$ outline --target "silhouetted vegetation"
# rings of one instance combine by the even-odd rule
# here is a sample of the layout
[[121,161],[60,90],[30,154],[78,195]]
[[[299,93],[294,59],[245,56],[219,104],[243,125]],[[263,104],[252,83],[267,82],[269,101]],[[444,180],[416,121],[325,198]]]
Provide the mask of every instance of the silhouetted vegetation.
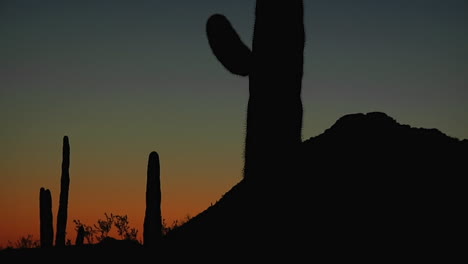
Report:
[[96,232],[94,233],[97,233],[96,238],[98,242],[102,241],[104,239],[109,236],[109,233],[111,229],[114,222],[114,218],[115,218],[111,213],[110,216],[106,213],[104,213],[105,217],[105,219],[104,220],[98,219],[97,224],[94,225]]
[[33,235],[29,234],[28,235],[20,237],[17,241],[14,242],[8,241],[7,246],[7,248],[24,249],[37,248],[41,246],[39,240],[34,239]]
[[40,245],[44,248],[53,246],[53,225],[52,206],[52,202],[51,193],[49,189],[41,188],[40,191],[39,204],[40,202]]
[[[117,232],[121,239],[128,240],[137,241],[138,230],[129,225],[128,215],[117,215],[104,213],[105,217],[105,220],[99,219],[97,221],[97,226],[95,223],[93,226],[84,224],[80,220],[74,219],[73,221],[75,224],[75,231],[77,231],[77,237],[80,236],[78,232],[83,232],[83,236],[86,240],[88,244],[94,244],[94,240],[96,239],[98,243],[103,241],[108,237],[113,225],[117,230]],[[83,229],[83,231],[79,230]]]
[[86,239],[87,243],[89,244],[93,244],[94,242],[95,235],[97,231],[91,226],[87,225],[83,223],[79,220],[74,219],[73,221],[75,224],[75,230],[77,233],[77,241],[78,239],[80,243],[83,243],[82,238]]
[[[145,244],[151,245],[161,237],[161,254],[174,262],[182,260],[205,260],[211,256],[222,262],[235,256],[245,259],[279,260],[285,257],[293,263],[293,258],[312,261],[324,258],[333,262],[335,256],[351,259],[357,255],[360,259],[376,253],[380,257],[411,254],[419,258],[422,254],[456,246],[459,241],[452,238],[463,228],[466,159],[468,152],[468,141],[450,137],[435,129],[416,128],[400,124],[384,113],[374,112],[345,115],[322,134],[302,142],[301,135],[302,117],[301,86],[304,40],[303,11],[302,1],[257,0],[254,35],[252,51],[242,42],[227,19],[221,15],[212,15],[207,24],[207,34],[214,53],[224,66],[233,73],[249,77],[249,97],[245,153],[244,178],[224,194],[218,201],[196,216],[174,222],[169,228],[161,215],[160,205],[161,201],[159,155],[155,152],[151,153],[148,160],[144,233]],[[106,215],[104,220],[99,219],[95,225],[89,226],[74,219],[78,245],[82,245],[85,237],[89,245],[97,238],[99,244],[67,250],[68,256],[87,258],[82,252],[99,252],[102,256],[120,258],[122,253],[135,258],[145,258],[145,254],[154,255],[154,251],[142,250],[137,240],[138,229],[130,227],[127,215]],[[69,159],[64,137],[64,161],[62,167],[62,191],[68,195],[68,167]],[[20,239],[15,246],[25,248],[37,246],[32,236]],[[112,226],[116,227],[120,240],[108,236]]]
[[187,215],[184,219],[178,220],[177,219],[172,222],[172,224],[167,224],[165,219],[162,219],[162,233],[163,237],[167,234],[176,229],[182,226],[186,223],[192,219],[193,218],[189,215]]
[[303,54],[305,39],[303,17],[303,4],[301,0],[278,1],[258,0],[256,4],[253,41],[251,50],[242,41],[226,17],[220,14],[215,14],[209,18],[206,28],[209,43],[215,56],[231,73],[249,77],[249,97],[247,115],[247,126],[245,146],[244,178],[269,178],[264,183],[282,178],[295,166],[291,163],[295,160],[301,142],[302,112],[301,92],[303,71]]
[[129,221],[127,215],[122,215],[124,216],[119,215],[115,215],[114,221],[114,225],[117,229],[118,235],[122,238],[120,239],[129,240],[137,240],[137,238],[138,230],[135,228],[131,228],[129,225]]
[[161,195],[160,172],[160,167],[159,156],[157,152],[151,152],[148,159],[147,178],[146,201],[146,212],[145,210],[143,241],[144,245],[149,246],[155,246],[160,245],[162,237],[162,226],[161,203]]
[[85,229],[83,225],[79,225],[77,231],[77,236],[75,241],[75,245],[78,246],[80,246],[84,244],[85,233]]
[[69,170],[70,162],[70,149],[68,136],[64,136],[63,139],[62,164],[61,177],[61,184],[59,204],[58,212],[57,217],[57,224],[56,237],[55,246],[64,246],[65,244],[68,209],[69,184],[70,184]]

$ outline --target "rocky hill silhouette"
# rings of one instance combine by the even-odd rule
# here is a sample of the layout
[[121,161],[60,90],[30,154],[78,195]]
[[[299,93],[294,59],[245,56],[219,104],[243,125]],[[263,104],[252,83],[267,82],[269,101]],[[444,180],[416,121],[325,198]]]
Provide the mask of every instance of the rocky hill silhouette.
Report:
[[[244,156],[244,172],[242,180],[225,193],[217,202],[182,225],[171,230],[160,239],[159,234],[160,203],[159,160],[150,157],[148,169],[147,203],[151,210],[147,216],[154,227],[145,234],[159,236],[152,242],[159,247],[148,247],[111,240],[101,244],[82,247],[62,247],[2,252],[0,254],[12,256],[42,257],[60,252],[75,260],[88,260],[90,255],[123,262],[125,257],[132,261],[138,260],[203,261],[231,262],[235,260],[309,260],[360,259],[377,255],[379,259],[393,257],[429,258],[433,260],[435,252],[447,257],[463,245],[459,241],[463,220],[466,166],[468,151],[468,141],[451,137],[435,129],[417,128],[402,124],[381,112],[362,113],[345,115],[322,134],[302,142],[301,135],[303,114],[301,96],[303,69],[303,54],[305,42],[302,0],[256,0],[254,35],[251,47],[243,43],[227,18],[220,14],[213,15],[208,20],[206,29],[210,47],[221,64],[232,73],[249,78],[249,95]],[[64,184],[66,194],[69,188]]]
[[136,245],[128,247],[122,241],[118,248],[119,254],[115,255],[114,243],[89,245],[79,248],[49,249],[37,249],[0,252],[6,257],[37,257],[53,255],[59,250],[76,259],[87,259],[90,255],[119,260],[126,257],[136,260],[156,256],[173,261],[182,260],[204,260],[221,257],[228,259],[260,258],[264,260],[274,259],[278,257],[319,259],[325,257],[329,259],[371,256],[432,256],[443,249],[455,250],[462,246],[456,239],[461,233],[465,191],[466,159],[468,152],[468,139],[461,140],[447,135],[436,129],[417,128],[401,124],[381,111],[345,115],[323,133],[302,142],[301,158],[296,169],[291,169],[291,174],[285,174],[281,180],[260,182],[244,178],[229,190],[214,204],[184,224],[174,229],[164,236],[162,245],[158,250]]
[[[465,207],[462,198],[465,189],[466,161],[468,153],[468,140],[461,140],[448,136],[436,129],[417,128],[400,124],[384,113],[373,112],[365,114],[352,114],[344,116],[323,133],[302,142],[302,155],[299,174],[285,174],[281,181],[263,186],[258,183],[244,179],[231,189],[215,204],[166,236],[166,246],[203,253],[207,249],[235,256],[240,251],[247,254],[302,255],[325,255],[335,251],[368,254],[369,251],[390,254],[398,254],[409,251],[413,253],[448,247],[459,232],[460,213]],[[276,153],[283,156],[288,153]]]

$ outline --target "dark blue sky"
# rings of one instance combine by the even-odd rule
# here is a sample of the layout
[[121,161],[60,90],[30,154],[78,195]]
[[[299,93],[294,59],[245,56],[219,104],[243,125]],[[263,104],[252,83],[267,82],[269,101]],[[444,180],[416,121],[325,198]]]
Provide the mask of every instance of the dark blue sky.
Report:
[[[253,31],[255,0],[108,1],[18,0],[2,0],[0,4],[0,146],[1,208],[8,207],[8,197],[20,197],[25,204],[18,209],[29,207],[36,208],[37,192],[42,185],[50,186],[55,200],[58,190],[57,175],[62,135],[68,134],[72,146],[73,190],[70,203],[72,217],[77,216],[81,205],[101,201],[96,212],[90,213],[90,219],[102,218],[102,212],[121,209],[118,195],[125,193],[134,204],[144,205],[143,193],[147,155],[154,150],[158,151],[162,159],[163,189],[163,212],[168,218],[181,219],[188,213],[194,215],[216,200],[241,178],[243,145],[249,80],[229,74],[211,53],[205,34],[205,22],[212,13],[223,13],[228,17],[243,39],[250,45]],[[468,2],[464,0],[397,0],[387,1],[355,0],[305,0],[306,40],[303,90],[304,120],[303,139],[320,134],[343,115],[358,112],[383,111],[401,123],[418,127],[437,128],[447,134],[461,139],[468,138]],[[143,210],[130,205],[121,210],[141,220]],[[103,186],[108,186],[107,202],[102,201]],[[25,216],[11,211],[9,218],[14,220]],[[1,228],[14,229],[6,223]],[[78,198],[80,191],[87,196]],[[137,177],[129,182],[129,175]],[[31,219],[37,217],[33,209]]]
[[[216,97],[231,92],[242,106],[248,90],[241,87],[230,92],[228,86],[246,86],[246,81],[228,75],[211,54],[204,33],[204,23],[211,13],[220,12],[229,17],[247,43],[251,42],[255,1],[44,1],[3,1],[1,5],[1,73],[3,106],[15,107],[27,98],[33,98],[37,92],[46,100],[71,100],[79,107],[111,106],[114,102],[123,101],[129,105],[139,105],[150,98],[165,97],[164,103],[179,102],[191,107],[195,97],[212,95],[213,101],[203,106],[223,111],[225,105]],[[468,37],[466,33],[468,6],[467,1],[457,0],[446,1],[424,0],[369,1],[324,0],[320,1],[305,1],[305,13],[307,40],[303,96],[306,114],[304,136],[311,136],[319,133],[344,113],[378,110],[385,111],[399,120],[421,126],[438,127],[456,137],[468,137],[467,123],[462,121],[466,111],[465,102],[468,96],[466,79],[468,50]]]

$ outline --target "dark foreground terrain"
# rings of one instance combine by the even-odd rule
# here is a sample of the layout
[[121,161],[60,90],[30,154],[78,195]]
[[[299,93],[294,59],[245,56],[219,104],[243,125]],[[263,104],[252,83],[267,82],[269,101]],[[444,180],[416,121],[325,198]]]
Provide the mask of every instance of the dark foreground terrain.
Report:
[[[158,248],[147,249],[139,244],[125,241],[114,241],[101,245],[44,249],[9,249],[0,252],[0,260],[51,259],[90,260],[99,259],[123,262],[149,259],[182,260],[217,260],[221,263],[236,259],[253,258],[263,260],[273,260],[281,257],[306,260],[363,259],[376,256],[380,259],[434,259],[438,256],[447,259],[463,252],[460,240],[464,223],[462,216],[466,208],[466,187],[465,178],[467,174],[468,140],[460,140],[446,135],[436,129],[416,128],[400,124],[384,113],[375,112],[366,114],[353,114],[344,116],[322,134],[304,141],[295,166],[287,173],[263,182],[242,180],[226,193],[214,204],[186,223],[167,234]],[[278,153],[278,155],[293,155],[290,153]]]

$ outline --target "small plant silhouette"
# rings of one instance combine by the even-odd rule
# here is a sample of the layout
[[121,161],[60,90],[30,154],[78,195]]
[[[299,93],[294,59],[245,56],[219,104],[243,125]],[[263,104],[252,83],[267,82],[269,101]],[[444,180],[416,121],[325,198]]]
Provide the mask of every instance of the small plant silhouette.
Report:
[[75,245],[80,246],[84,244],[85,233],[85,229],[84,229],[83,225],[80,225],[77,230],[77,236],[75,241]]
[[28,234],[28,235],[20,237],[17,241],[14,242],[8,241],[7,246],[7,248],[15,248],[19,249],[30,248],[36,248],[40,247],[40,242],[39,240],[35,240],[31,234]]
[[77,233],[77,239],[82,236],[85,238],[88,244],[93,244],[95,239],[99,242],[103,241],[108,237],[113,225],[117,230],[117,232],[121,239],[126,240],[132,240],[137,241],[138,229],[130,227],[128,217],[127,215],[117,215],[104,213],[106,219],[98,219],[97,223],[92,226],[87,225],[83,223],[79,220],[72,220],[75,224],[75,230]]
[[162,232],[163,236],[167,234],[173,230],[183,225],[192,219],[193,218],[189,215],[185,215],[187,216],[184,219],[180,220],[174,220],[171,225],[169,225],[167,224],[165,219],[162,219]]
[[131,228],[129,225],[129,221],[127,215],[114,215],[114,225],[117,229],[118,234],[122,239],[127,240],[137,240],[137,238],[138,230],[135,228]]
[[[93,244],[94,242],[94,238],[95,234],[97,231],[91,226],[81,223],[81,221],[79,220],[73,220],[73,221],[75,224],[75,231],[77,231],[77,233],[83,233],[78,236],[83,236],[86,240],[88,244]],[[81,231],[79,230],[82,229]]]
[[105,217],[105,219],[104,220],[98,219],[97,224],[97,226],[95,223],[94,227],[96,231],[96,233],[98,233],[100,234],[96,236],[97,241],[99,242],[103,240],[108,236],[114,222],[114,217],[111,213],[110,216],[106,213],[104,213]]

